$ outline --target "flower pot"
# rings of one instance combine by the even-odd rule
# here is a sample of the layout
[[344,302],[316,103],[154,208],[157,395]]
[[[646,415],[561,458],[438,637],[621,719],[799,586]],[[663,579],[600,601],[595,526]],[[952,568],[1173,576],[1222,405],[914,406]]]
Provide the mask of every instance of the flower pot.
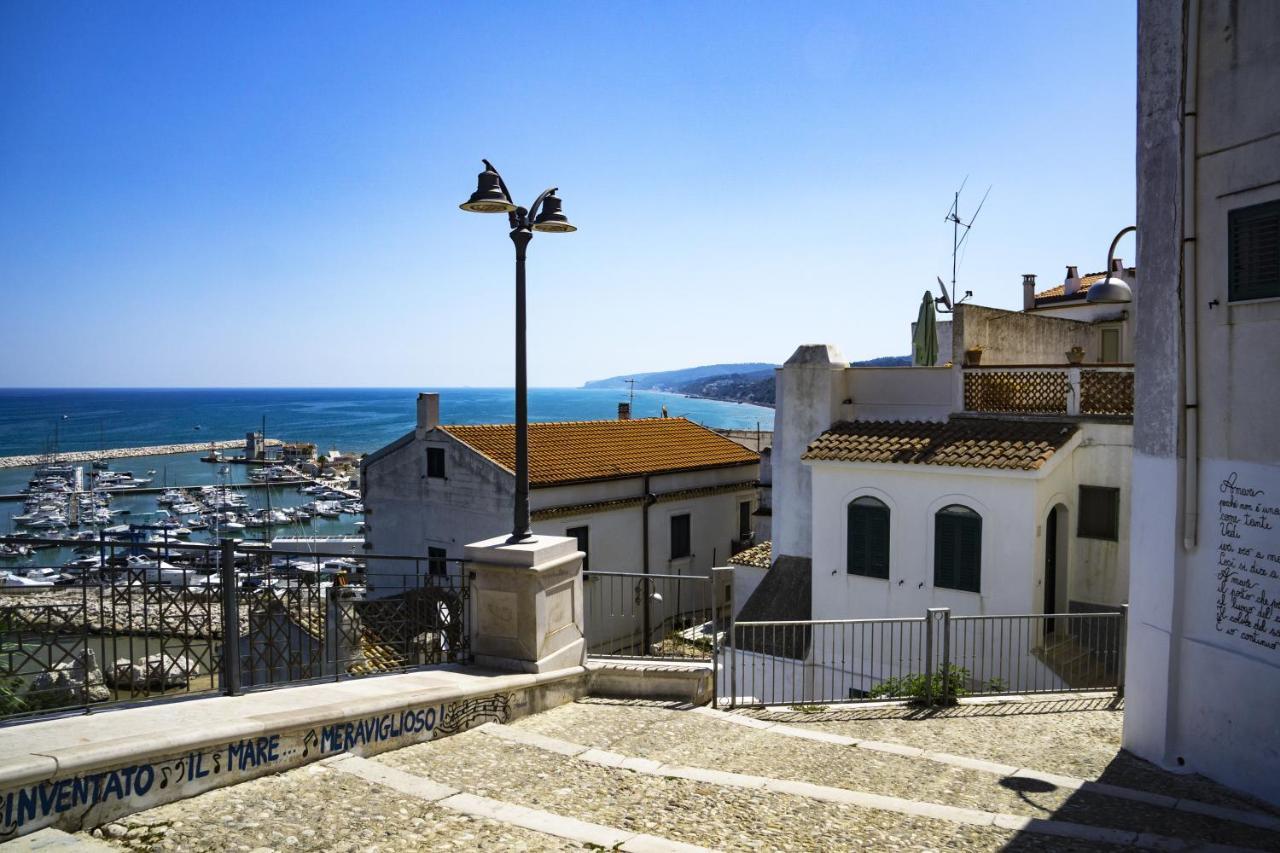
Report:
[[979,365],[983,353],[983,349],[969,349],[965,351],[965,365]]
[[1070,364],[1077,365],[1082,364],[1084,360],[1085,354],[1084,350],[1078,347],[1075,347],[1065,353],[1067,359]]

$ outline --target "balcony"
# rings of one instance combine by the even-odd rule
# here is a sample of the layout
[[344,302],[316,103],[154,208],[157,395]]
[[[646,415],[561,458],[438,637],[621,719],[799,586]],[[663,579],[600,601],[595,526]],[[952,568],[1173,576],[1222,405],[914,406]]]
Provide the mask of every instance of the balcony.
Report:
[[1027,414],[1128,418],[1133,416],[1134,378],[1132,365],[991,365],[963,367],[964,410],[970,413]]

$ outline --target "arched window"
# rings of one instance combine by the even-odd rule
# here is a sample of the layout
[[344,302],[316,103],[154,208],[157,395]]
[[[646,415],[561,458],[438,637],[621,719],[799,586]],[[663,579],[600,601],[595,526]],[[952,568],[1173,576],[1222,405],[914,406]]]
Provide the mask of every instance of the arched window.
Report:
[[890,510],[884,503],[872,497],[859,497],[848,504],[847,572],[852,574],[885,579],[889,578]]
[[954,503],[938,511],[935,516],[935,557],[934,586],[980,593],[981,548],[981,516],[970,508]]

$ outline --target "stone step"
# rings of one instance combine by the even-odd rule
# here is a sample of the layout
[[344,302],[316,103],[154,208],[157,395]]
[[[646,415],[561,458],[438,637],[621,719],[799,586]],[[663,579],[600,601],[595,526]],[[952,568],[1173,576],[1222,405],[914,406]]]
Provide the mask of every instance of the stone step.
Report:
[[511,728],[654,763],[707,769],[855,791],[937,805],[1178,838],[1200,843],[1223,843],[1258,849],[1280,850],[1280,833],[1200,810],[1172,809],[1177,799],[1152,796],[1119,797],[1081,787],[1078,779],[1045,772],[1000,774],[998,766],[975,755],[968,766],[963,760],[948,763],[929,759],[918,748],[883,743],[878,751],[852,748],[842,743],[779,736],[766,730],[725,723],[702,714],[634,704],[592,702],[569,705],[516,722]]
[[[378,755],[373,761],[418,777],[439,781],[478,797],[495,797],[520,806],[592,823],[725,850],[803,850],[839,847],[873,851],[952,847],[977,850],[1000,850],[1014,844],[1034,818],[1015,818],[1011,826],[996,826],[994,814],[963,808],[945,808],[926,803],[907,803],[897,810],[886,806],[891,799],[845,792],[824,798],[816,787],[793,783],[771,788],[759,779],[744,784],[728,784],[735,777],[712,769],[691,770],[678,776],[657,772],[658,764],[643,758],[631,761],[580,745],[511,742],[482,729],[443,740]],[[1136,834],[1085,827],[1086,837],[1055,837],[1044,849],[1069,851],[1120,850],[1135,840]]]
[[587,849],[582,843],[517,826],[508,821],[468,815],[391,788],[372,785],[366,780],[321,763],[223,788],[124,817],[94,831],[91,837],[120,850],[141,851],[170,850],[198,853],[233,850],[311,851],[341,853],[468,849],[550,851]]

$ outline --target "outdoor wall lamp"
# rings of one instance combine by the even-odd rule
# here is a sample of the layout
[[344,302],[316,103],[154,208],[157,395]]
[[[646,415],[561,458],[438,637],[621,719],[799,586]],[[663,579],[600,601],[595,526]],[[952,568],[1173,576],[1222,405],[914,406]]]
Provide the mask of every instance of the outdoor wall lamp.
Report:
[[477,187],[468,200],[460,205],[461,210],[480,213],[507,213],[511,230],[510,235],[516,250],[516,301],[515,378],[516,458],[514,519],[512,534],[507,541],[511,544],[531,541],[529,494],[525,272],[526,249],[534,231],[549,233],[569,233],[577,230],[567,219],[561,209],[561,200],[555,194],[557,187],[546,189],[528,209],[514,205],[505,182],[489,161],[482,160],[486,169],[479,174]]
[[1132,293],[1130,287],[1111,268],[1116,247],[1121,238],[1127,233],[1136,231],[1136,226],[1128,226],[1120,231],[1113,239],[1109,249],[1106,268],[1106,275],[1103,281],[1094,284],[1087,291],[1086,302],[1091,304],[1114,303],[1128,303],[1132,301]]

